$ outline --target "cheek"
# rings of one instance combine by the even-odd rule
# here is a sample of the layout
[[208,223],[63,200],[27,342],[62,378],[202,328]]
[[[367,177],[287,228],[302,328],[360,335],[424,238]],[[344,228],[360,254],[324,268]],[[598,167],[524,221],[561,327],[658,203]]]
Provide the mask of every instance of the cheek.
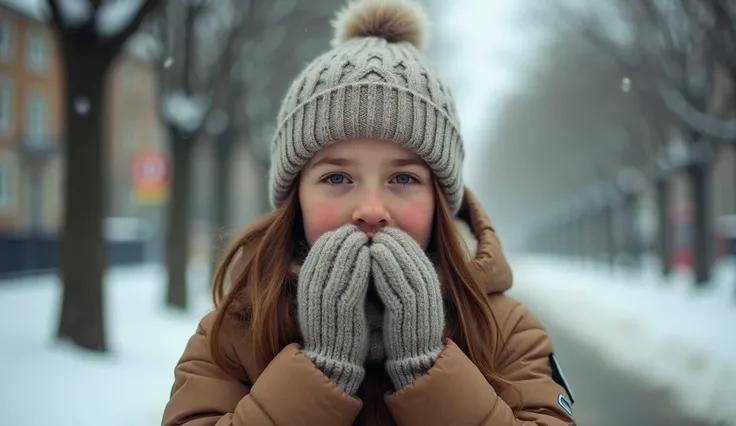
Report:
[[427,247],[431,238],[434,218],[434,201],[431,199],[427,201],[419,203],[415,202],[397,209],[395,213],[395,218],[397,226],[414,238],[420,245],[423,249]]
[[304,227],[304,231],[309,245],[311,245],[323,234],[331,230],[341,227],[349,222],[350,216],[345,214],[344,209],[338,202],[332,201],[319,201],[315,202],[302,204],[302,212]]

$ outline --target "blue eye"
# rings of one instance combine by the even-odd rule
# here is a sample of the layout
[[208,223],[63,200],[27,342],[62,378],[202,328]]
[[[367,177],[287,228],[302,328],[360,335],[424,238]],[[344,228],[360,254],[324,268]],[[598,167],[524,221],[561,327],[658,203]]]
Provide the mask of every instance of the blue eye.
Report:
[[336,174],[331,174],[324,178],[323,181],[324,182],[331,185],[339,185],[344,184],[351,183],[347,176],[340,174],[334,173]]
[[417,179],[410,175],[405,173],[395,175],[391,180],[392,183],[395,183],[401,185],[408,185],[413,184],[417,182]]

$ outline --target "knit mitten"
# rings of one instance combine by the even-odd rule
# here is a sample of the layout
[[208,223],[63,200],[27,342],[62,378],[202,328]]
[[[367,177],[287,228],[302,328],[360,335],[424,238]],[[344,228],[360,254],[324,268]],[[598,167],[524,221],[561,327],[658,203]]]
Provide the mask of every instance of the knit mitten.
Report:
[[364,363],[367,356],[369,331],[364,307],[370,276],[370,252],[367,245],[368,237],[353,224],[326,233],[318,239],[310,250],[301,268],[298,281],[297,300],[298,321],[304,344],[302,351],[334,382],[348,394],[355,395],[365,376]]
[[440,283],[433,265],[422,249],[412,237],[397,228],[386,228],[374,236],[370,251],[372,260],[371,270],[377,290],[385,307],[383,333],[384,343],[387,357],[386,370],[397,390],[401,389],[427,373],[443,350],[444,312]]

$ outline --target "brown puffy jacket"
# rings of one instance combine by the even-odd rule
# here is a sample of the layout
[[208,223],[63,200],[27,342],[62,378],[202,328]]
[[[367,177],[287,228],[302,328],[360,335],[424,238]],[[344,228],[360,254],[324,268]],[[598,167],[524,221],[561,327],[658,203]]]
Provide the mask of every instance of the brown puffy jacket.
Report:
[[461,231],[465,236],[473,253],[471,267],[480,284],[484,286],[507,347],[498,363],[499,373],[512,386],[494,389],[470,360],[453,341],[448,340],[444,351],[428,374],[400,391],[394,392],[383,370],[368,370],[364,385],[356,397],[349,396],[333,383],[300,351],[297,343],[289,345],[264,369],[258,368],[252,351],[245,342],[248,331],[230,323],[222,327],[224,352],[232,363],[241,367],[236,375],[227,374],[214,364],[210,352],[208,334],[212,328],[214,313],[207,314],[189,341],[175,371],[175,382],[163,418],[163,426],[227,426],[356,425],[445,426],[452,425],[523,426],[574,426],[575,422],[562,407],[567,397],[566,389],[554,380],[550,357],[554,348],[544,328],[523,305],[502,293],[511,287],[512,275],[490,221],[472,193],[468,192],[461,215],[470,226]]

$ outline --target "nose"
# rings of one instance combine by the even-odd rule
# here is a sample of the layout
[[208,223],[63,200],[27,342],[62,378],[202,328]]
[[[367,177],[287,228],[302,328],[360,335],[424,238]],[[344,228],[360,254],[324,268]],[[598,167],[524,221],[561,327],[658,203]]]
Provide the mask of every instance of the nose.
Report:
[[359,227],[368,237],[372,237],[382,228],[390,225],[391,218],[385,203],[380,195],[375,191],[367,191],[362,194],[353,214],[353,223]]

